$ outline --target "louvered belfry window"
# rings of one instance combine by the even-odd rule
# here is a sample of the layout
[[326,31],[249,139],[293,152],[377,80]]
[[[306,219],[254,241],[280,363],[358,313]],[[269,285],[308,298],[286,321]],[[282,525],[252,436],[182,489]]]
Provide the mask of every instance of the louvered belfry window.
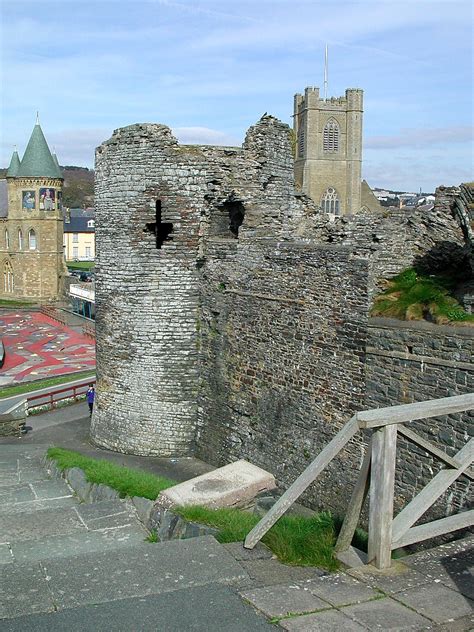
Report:
[[337,122],[334,118],[330,118],[327,122],[324,128],[323,135],[323,150],[326,152],[337,152],[339,149],[339,126]]

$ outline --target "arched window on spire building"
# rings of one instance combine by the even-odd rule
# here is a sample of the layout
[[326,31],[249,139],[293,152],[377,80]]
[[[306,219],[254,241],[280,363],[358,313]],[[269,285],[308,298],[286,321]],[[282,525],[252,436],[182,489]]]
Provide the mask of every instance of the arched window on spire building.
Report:
[[14,280],[13,269],[10,261],[5,261],[3,268],[4,282],[4,293],[12,293],[14,290]]
[[23,236],[21,228],[19,228],[18,231],[18,244],[19,250],[22,250],[23,248]]
[[333,187],[329,187],[322,196],[321,201],[321,207],[325,212],[334,214],[338,215],[340,211],[340,204],[337,192]]
[[323,133],[323,152],[337,152],[339,149],[339,140],[340,130],[338,122],[334,118],[330,118],[327,122],[324,128]]
[[36,250],[37,248],[37,243],[36,234],[34,230],[35,229],[30,229],[28,235],[28,240],[29,250]]
[[5,229],[5,248],[8,250],[10,247],[10,243],[9,234],[7,229]]

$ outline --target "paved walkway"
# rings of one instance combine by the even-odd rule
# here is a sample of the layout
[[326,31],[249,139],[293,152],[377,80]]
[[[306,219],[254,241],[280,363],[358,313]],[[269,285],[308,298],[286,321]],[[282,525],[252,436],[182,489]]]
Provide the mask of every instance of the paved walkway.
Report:
[[61,325],[49,317],[37,311],[28,312],[23,310],[7,312],[2,310],[0,314],[0,336],[3,340],[5,348],[5,363],[2,369],[0,379],[0,386],[9,384],[13,384],[95,368],[95,343],[75,328]]
[[196,460],[151,459],[101,452],[88,443],[86,407],[82,404],[31,419],[34,429],[22,439],[0,439],[0,542],[2,631],[142,631],[256,632],[270,629],[270,621],[279,629],[302,632],[318,630],[440,630],[455,632],[474,629],[473,600],[474,537],[405,558],[388,573],[380,573],[369,567],[331,575],[316,568],[299,568],[282,565],[263,545],[249,552],[239,543],[220,545],[210,536],[150,545],[131,505],[124,501],[106,501],[94,504],[79,504],[63,480],[49,480],[39,460],[49,442],[163,473],[181,480],[209,467]]

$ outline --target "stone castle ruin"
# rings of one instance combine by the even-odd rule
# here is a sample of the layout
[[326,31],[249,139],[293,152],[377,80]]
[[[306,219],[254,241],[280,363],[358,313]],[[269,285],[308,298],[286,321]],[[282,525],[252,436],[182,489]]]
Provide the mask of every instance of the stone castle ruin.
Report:
[[[451,203],[439,203],[431,215],[362,212],[352,217],[326,215],[310,197],[295,188],[290,128],[267,114],[249,129],[241,148],[180,145],[166,126],[154,124],[133,125],[115,131],[112,137],[98,148],[96,158],[96,229],[98,252],[96,269],[97,341],[97,402],[90,431],[95,444],[121,452],[143,455],[178,456],[194,455],[218,466],[243,457],[273,473],[282,487],[287,487],[355,411],[366,408],[473,392],[472,330],[421,323],[401,323],[369,318],[369,305],[380,281],[433,252],[445,253],[441,241],[463,250],[467,244]],[[361,439],[350,445],[305,498],[309,506],[343,510],[364,451]],[[398,489],[409,496],[433,466],[432,458],[411,453],[402,464]],[[453,432],[442,435],[433,419],[429,427],[418,421],[418,431],[437,435],[444,449],[454,450],[472,428],[472,417],[467,413],[448,419]],[[462,479],[434,508],[442,514],[466,505],[470,489]]]

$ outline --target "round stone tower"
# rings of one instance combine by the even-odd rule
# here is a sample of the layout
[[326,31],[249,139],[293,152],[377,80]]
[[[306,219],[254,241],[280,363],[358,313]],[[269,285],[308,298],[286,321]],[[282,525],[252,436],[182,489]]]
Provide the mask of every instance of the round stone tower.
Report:
[[202,199],[195,195],[196,188],[205,187],[205,162],[198,150],[188,153],[184,147],[179,147],[169,128],[161,125],[131,125],[115,131],[112,137],[97,149],[95,181],[97,254],[96,269],[97,398],[91,425],[91,437],[96,444],[116,451],[144,455],[177,456],[191,454],[196,422],[198,289],[196,265],[199,227]]

